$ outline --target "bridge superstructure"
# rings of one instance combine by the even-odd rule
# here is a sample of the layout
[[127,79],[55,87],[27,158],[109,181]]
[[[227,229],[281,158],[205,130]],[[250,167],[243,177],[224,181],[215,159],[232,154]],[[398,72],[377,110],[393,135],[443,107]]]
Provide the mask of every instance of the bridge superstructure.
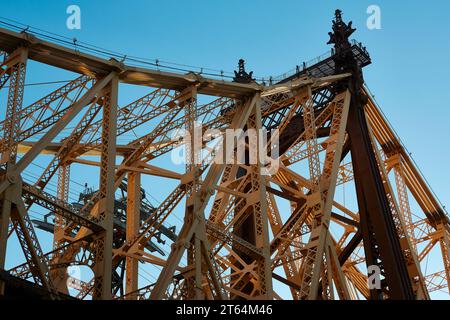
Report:
[[[362,69],[371,62],[369,54],[362,44],[348,40],[355,29],[343,21],[341,12],[337,10],[330,39],[333,49],[329,55],[311,65],[298,66],[292,75],[260,84],[246,71],[242,60],[232,82],[193,72],[182,74],[128,65],[116,59],[105,59],[44,40],[30,33],[0,29],[0,46],[2,57],[0,88],[7,91],[5,119],[1,122],[0,215],[0,246],[1,292],[6,295],[14,293],[16,284],[26,279],[40,297],[56,299],[68,298],[70,287],[77,291],[76,298],[116,299],[280,299],[279,286],[287,286],[292,299],[429,299],[431,291],[450,290],[449,220],[442,206],[422,176],[364,84]],[[263,129],[278,129],[278,169],[268,175],[262,173],[270,164],[267,158],[248,161],[251,144],[248,137],[244,139],[246,161],[227,163],[218,161],[217,154],[233,156],[237,149],[225,150],[227,129],[244,132]],[[26,107],[22,104],[29,60],[80,75]],[[81,204],[70,203],[71,169],[74,165],[98,168],[98,190],[87,193]],[[176,187],[158,205],[150,208],[143,200],[142,181],[145,175],[175,181]],[[166,234],[165,220],[181,207],[184,215],[179,233],[170,235],[172,245],[165,257],[152,246],[152,240]],[[193,141],[172,138],[173,133],[182,129],[193,137],[199,121],[204,131],[216,130],[216,148],[205,142],[200,153]],[[154,163],[179,147],[185,148],[186,164],[183,173]],[[121,107],[118,102],[119,91],[124,84],[148,88],[148,94]],[[7,245],[15,233],[26,262],[6,270]],[[154,282],[141,285],[139,275],[145,265],[154,265],[160,269]],[[68,267],[78,265],[92,269],[93,279],[73,278],[67,274]],[[50,158],[34,181],[24,178],[25,170],[44,157]],[[53,232],[53,244],[50,252],[42,249],[36,226]],[[336,190],[346,186],[352,191],[356,210],[338,200]],[[32,220],[30,213],[37,205],[53,217],[52,223]],[[274,151],[256,136],[255,152],[270,155]],[[429,258],[442,268],[436,272],[425,273],[424,264]],[[117,138],[131,132],[140,134],[123,145]],[[52,193],[47,186],[56,181],[58,187]],[[160,189],[154,185],[146,192],[155,194]],[[369,275],[380,276],[374,286]]]

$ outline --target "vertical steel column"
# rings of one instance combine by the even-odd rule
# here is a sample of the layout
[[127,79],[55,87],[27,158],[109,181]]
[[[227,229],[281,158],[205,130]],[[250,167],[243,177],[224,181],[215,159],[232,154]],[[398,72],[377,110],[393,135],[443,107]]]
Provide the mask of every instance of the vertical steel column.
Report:
[[[17,150],[16,140],[17,140],[20,128],[20,115],[22,107],[27,58],[28,54],[28,48],[20,48],[20,58],[18,62],[12,66],[11,70],[10,81],[4,127],[4,142],[7,146],[6,150],[1,154],[0,165],[5,168],[8,174],[16,162]],[[0,270],[4,269],[6,257],[7,241],[11,210],[11,200],[5,197],[5,193],[0,195]],[[4,290],[4,285],[0,280],[0,295]],[[7,179],[6,174],[2,179]]]
[[[126,219],[126,241],[132,241],[139,231],[141,202],[142,198],[140,189],[141,183],[141,173],[133,172],[128,173],[127,194]],[[136,300],[136,294],[131,294],[138,289],[138,271],[139,261],[133,257],[127,256],[126,261],[126,282],[125,293],[128,299],[132,300]]]
[[254,127],[257,131],[256,135],[257,141],[256,146],[257,150],[256,151],[257,163],[254,169],[256,170],[255,180],[257,180],[258,189],[259,203],[254,205],[255,209],[256,239],[256,246],[262,250],[263,257],[262,257],[258,267],[259,271],[260,291],[260,298],[268,300],[273,300],[272,268],[272,264],[270,251],[269,228],[269,221],[267,212],[268,208],[266,186],[266,177],[262,173],[265,163],[260,159],[267,154],[266,153],[268,146],[264,145],[262,134],[261,98],[259,94],[255,104],[255,122]]
[[[70,164],[65,163],[60,166],[58,173],[57,192],[57,198],[67,203],[68,203],[69,188],[70,176]],[[64,235],[63,231],[65,227],[65,220],[62,216],[55,212],[55,217],[53,237],[53,249],[57,248]]]
[[[185,145],[186,161],[186,173],[190,177],[191,181],[187,188],[185,216],[185,220],[190,224],[195,220],[199,210],[199,165],[201,162],[200,155],[201,141],[199,146],[197,142],[198,138],[196,134],[195,122],[197,119],[197,91],[195,87],[192,87],[190,97],[186,102],[184,107],[185,109],[186,129],[190,137],[189,142]],[[187,251],[187,264],[194,266],[194,279],[191,278],[187,279],[186,294],[188,299],[194,299],[201,300],[205,298],[202,286],[203,273],[202,272],[202,261],[201,244],[199,236],[196,232],[190,241],[190,245]]]
[[95,280],[93,296],[94,299],[111,299],[112,261],[113,225],[114,210],[115,190],[114,184],[115,174],[115,165],[116,155],[117,113],[118,85],[119,81],[116,74],[111,80],[104,98],[102,126],[102,140],[99,195],[98,210],[99,214],[98,217],[105,229],[97,238],[94,242],[95,254],[95,267],[94,265]]

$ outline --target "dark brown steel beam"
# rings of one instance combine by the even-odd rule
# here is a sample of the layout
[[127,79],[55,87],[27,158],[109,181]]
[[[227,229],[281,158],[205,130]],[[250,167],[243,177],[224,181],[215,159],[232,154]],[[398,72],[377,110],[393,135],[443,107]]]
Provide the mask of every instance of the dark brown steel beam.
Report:
[[[351,150],[354,178],[356,188],[360,219],[360,227],[363,237],[367,265],[378,265],[384,272],[387,294],[392,299],[414,299],[414,295],[398,237],[387,197],[369,134],[369,130],[365,116],[364,109],[358,89],[353,89],[352,101],[348,118],[347,130],[351,143]],[[382,299],[380,290],[371,290],[371,298],[376,299]]]

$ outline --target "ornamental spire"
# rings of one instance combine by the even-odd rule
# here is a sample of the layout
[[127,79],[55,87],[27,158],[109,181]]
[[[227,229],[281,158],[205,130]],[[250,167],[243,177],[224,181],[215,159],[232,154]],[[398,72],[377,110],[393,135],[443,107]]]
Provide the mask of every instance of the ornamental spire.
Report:
[[327,44],[334,44],[335,49],[335,53],[339,55],[341,53],[345,50],[351,47],[350,43],[349,38],[356,30],[355,28],[352,28],[352,20],[347,25],[342,19],[342,11],[338,9],[335,12],[335,18],[332,26],[333,32],[329,32],[330,39]]
[[245,61],[242,59],[240,59],[238,63],[238,71],[234,71],[235,75],[235,76],[233,79],[234,82],[243,83],[249,83],[255,80],[252,78],[253,72],[247,73],[245,70]]

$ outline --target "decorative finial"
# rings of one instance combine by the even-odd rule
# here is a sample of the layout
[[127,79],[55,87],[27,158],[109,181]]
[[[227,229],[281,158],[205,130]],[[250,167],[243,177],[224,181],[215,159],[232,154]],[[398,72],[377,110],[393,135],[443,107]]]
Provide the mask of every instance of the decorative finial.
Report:
[[[334,48],[332,50],[332,58],[334,62],[334,69],[335,74],[348,73],[352,73],[355,86],[359,88],[364,83],[362,69],[364,63],[370,63],[370,58],[367,53],[362,47],[362,45],[356,45],[355,49],[350,41],[350,36],[357,30],[351,26],[353,25],[351,21],[347,23],[343,20],[341,10],[337,9],[335,12],[335,17],[332,23],[332,32],[329,32],[330,39],[327,44],[334,44]],[[367,61],[360,60],[353,50],[358,50],[361,54],[361,56],[366,55]],[[362,106],[365,104],[360,101]],[[344,84],[338,84],[339,87]]]
[[233,79],[234,82],[243,83],[249,83],[255,80],[252,78],[253,72],[247,73],[245,70],[245,61],[242,59],[240,59],[238,63],[238,71],[234,71],[235,75],[235,76]]
[[333,32],[329,32],[330,39],[327,44],[334,44],[335,52],[336,54],[340,54],[343,51],[351,47],[350,43],[349,38],[357,29],[352,28],[352,24],[351,20],[347,25],[342,19],[342,11],[338,9],[335,12],[335,18],[332,26]]
[[340,9],[336,9],[335,14],[335,21],[338,23],[342,22],[342,11]]

